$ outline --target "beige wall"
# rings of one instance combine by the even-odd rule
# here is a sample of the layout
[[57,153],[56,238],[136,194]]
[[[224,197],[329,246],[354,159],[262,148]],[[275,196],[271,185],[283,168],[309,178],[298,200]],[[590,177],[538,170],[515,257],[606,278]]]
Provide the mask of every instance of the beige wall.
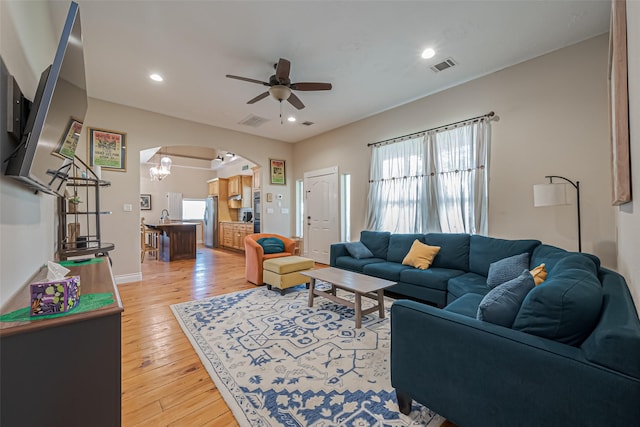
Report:
[[610,180],[607,88],[606,84],[608,37],[603,35],[441,92],[294,145],[294,179],[300,179],[306,171],[338,165],[340,174],[352,174],[352,239],[357,239],[364,226],[367,195],[370,151],[367,144],[494,111],[500,118],[492,124],[489,200],[489,235],[507,238],[537,238],[544,242],[571,250],[577,250],[577,226],[575,205],[534,209],[532,185],[545,182],[544,175],[561,175],[581,183],[583,227],[583,250],[597,254],[607,266],[616,266],[615,213],[609,202]]
[[617,209],[618,225],[618,240],[619,244],[618,265],[619,272],[625,276],[631,290],[637,308],[640,313],[640,264],[638,260],[640,236],[640,123],[640,83],[639,77],[640,73],[640,1],[627,1],[627,35],[628,45],[629,107],[631,146],[631,154],[632,186],[634,200],[630,203],[621,206]]
[[[141,150],[161,146],[177,146],[182,145],[212,147],[227,151],[231,151],[259,165],[267,165],[269,157],[278,156],[290,161],[292,157],[292,145],[287,143],[173,118],[150,112],[94,99],[90,99],[85,126],[115,130],[127,133],[127,145],[128,157],[126,173],[102,170],[102,178],[111,181],[112,185],[103,192],[103,205],[105,209],[111,210],[114,214],[103,217],[102,235],[116,246],[116,250],[112,253],[114,275],[120,283],[140,278],[139,247],[139,196],[141,192],[139,154]],[[271,215],[265,215],[263,222],[265,230],[290,236],[290,217],[276,212]],[[212,174],[208,177],[204,176],[191,184],[206,192],[206,181],[216,174]],[[124,204],[132,204],[134,208],[133,212],[125,212],[123,208]],[[78,153],[87,148],[79,147]],[[86,144],[85,138],[82,143]]]

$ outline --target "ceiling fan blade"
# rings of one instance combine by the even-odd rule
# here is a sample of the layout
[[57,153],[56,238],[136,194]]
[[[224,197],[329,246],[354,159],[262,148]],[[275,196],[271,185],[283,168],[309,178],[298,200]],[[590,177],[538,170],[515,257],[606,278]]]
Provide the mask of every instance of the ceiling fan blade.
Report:
[[247,102],[247,104],[252,104],[265,98],[269,95],[269,93],[268,91],[259,95]]
[[259,84],[267,86],[270,86],[269,83],[262,81],[254,79],[239,76],[231,75],[226,75],[227,78],[237,79],[238,80],[250,82]]
[[305,106],[299,98],[293,93],[291,93],[287,100],[291,104],[296,108],[300,110],[306,107]]
[[332,90],[332,83],[304,82],[297,83],[291,83],[290,88],[294,90],[307,91],[311,91]]
[[290,68],[290,61],[284,58],[280,58],[277,64],[276,68],[275,75],[279,82],[283,83],[288,82],[289,78]]

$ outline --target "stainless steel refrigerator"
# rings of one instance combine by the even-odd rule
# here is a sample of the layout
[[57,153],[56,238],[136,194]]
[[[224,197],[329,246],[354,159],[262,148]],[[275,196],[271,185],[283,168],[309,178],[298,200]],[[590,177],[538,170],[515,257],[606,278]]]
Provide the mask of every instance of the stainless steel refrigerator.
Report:
[[206,200],[206,204],[204,216],[204,242],[206,247],[213,248],[218,247],[218,196],[209,196]]

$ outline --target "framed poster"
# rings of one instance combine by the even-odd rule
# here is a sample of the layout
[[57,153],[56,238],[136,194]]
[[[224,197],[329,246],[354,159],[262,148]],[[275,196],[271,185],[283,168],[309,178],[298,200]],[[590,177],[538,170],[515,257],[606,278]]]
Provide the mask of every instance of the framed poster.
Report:
[[99,166],[104,170],[109,170],[126,172],[126,133],[93,128],[89,128],[88,135],[89,142],[88,149],[89,166]]
[[631,169],[628,99],[627,60],[626,1],[622,0],[613,0],[612,4],[609,52],[609,100],[611,148],[612,176],[612,205],[619,205],[630,202],[632,198],[631,189]]
[[270,159],[270,180],[271,184],[286,185],[286,180],[285,161],[283,160]]
[[151,210],[151,195],[149,194],[141,194],[140,197],[140,210]]
[[73,160],[75,156],[75,152],[78,144],[80,134],[82,130],[83,123],[75,119],[71,118],[61,139],[54,150],[54,153],[60,156]]

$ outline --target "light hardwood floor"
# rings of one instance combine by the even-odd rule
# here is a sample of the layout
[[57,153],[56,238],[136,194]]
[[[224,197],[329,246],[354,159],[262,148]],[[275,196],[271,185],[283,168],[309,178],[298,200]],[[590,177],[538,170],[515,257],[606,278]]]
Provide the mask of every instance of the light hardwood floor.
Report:
[[196,260],[175,261],[170,263],[155,260],[147,255],[142,265],[143,281],[124,284],[118,286],[124,307],[122,318],[122,426],[239,426],[171,312],[169,305],[242,290],[254,288],[244,277],[244,254],[198,247]]
[[[122,426],[209,426],[216,427],[239,426],[197,355],[172,314],[169,305],[256,287],[244,278],[244,254],[221,250],[198,247],[196,260],[176,261],[169,263],[158,261],[147,255],[142,265],[143,281],[124,284],[118,286],[124,307],[122,318]],[[446,422],[440,427],[456,427]]]

